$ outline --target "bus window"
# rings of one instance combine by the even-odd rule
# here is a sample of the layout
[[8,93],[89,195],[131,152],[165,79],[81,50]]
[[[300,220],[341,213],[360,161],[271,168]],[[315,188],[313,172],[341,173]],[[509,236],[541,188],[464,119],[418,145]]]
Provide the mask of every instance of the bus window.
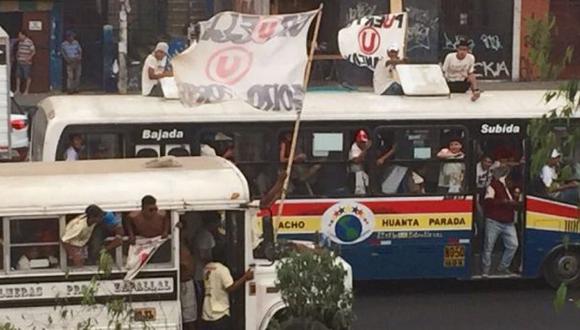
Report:
[[34,113],[31,131],[31,161],[42,161],[45,138],[48,122],[44,109],[40,108]]
[[375,130],[373,144],[369,155],[368,163],[371,170],[371,187],[374,195],[402,194],[419,194],[436,193],[440,194],[461,193],[465,191],[464,130],[460,128],[443,128],[407,127],[396,126],[392,127],[380,127]]
[[84,134],[72,132],[68,134],[63,134],[59,146],[59,151],[57,160],[95,159],[106,159],[123,158],[124,156],[120,135],[111,133],[96,133]]
[[10,219],[9,246],[10,252],[9,256],[11,269],[20,271],[40,269],[58,268],[60,263],[59,224],[59,218],[39,218],[35,219]]
[[138,158],[155,158],[159,157],[160,153],[160,146],[158,145],[136,145],[135,148],[135,157]]
[[190,151],[190,146],[188,145],[183,145],[179,144],[181,145],[166,145],[165,150],[166,150],[166,154],[170,156],[181,157],[185,157],[190,156],[191,152]]
[[200,146],[200,154],[203,156],[217,156],[222,157],[236,164],[244,174],[250,185],[250,189],[253,196],[260,196],[266,193],[273,182],[271,178],[275,178],[275,174],[271,165],[267,163],[269,146],[267,134],[264,132],[243,130],[238,131],[224,130],[216,130],[214,131],[205,131],[201,133]]

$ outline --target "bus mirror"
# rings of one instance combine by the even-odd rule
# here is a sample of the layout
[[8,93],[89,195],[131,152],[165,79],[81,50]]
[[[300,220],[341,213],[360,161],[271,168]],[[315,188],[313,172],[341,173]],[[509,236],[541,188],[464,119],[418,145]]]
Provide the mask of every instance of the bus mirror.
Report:
[[270,261],[274,261],[275,257],[274,236],[273,220],[271,216],[263,216],[262,221],[263,243],[262,241],[264,256]]

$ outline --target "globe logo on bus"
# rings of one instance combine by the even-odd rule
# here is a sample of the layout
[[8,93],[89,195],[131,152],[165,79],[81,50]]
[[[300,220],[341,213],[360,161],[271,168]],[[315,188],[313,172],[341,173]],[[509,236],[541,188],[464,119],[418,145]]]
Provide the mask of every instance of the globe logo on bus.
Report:
[[331,241],[340,244],[355,244],[364,241],[373,233],[374,223],[374,215],[370,209],[362,204],[354,201],[342,201],[335,204],[326,210],[322,217],[322,233],[329,237]]
[[353,215],[348,214],[340,217],[336,222],[335,231],[336,237],[345,242],[352,242],[358,239],[361,235],[362,230],[362,226],[360,221],[357,217]]

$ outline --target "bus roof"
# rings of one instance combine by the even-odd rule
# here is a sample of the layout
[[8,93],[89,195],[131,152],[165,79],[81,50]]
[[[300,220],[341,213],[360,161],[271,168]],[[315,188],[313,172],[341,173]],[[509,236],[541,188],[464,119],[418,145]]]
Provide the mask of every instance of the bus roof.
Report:
[[140,209],[141,198],[146,195],[153,195],[157,200],[160,209],[177,208],[192,208],[203,209],[234,208],[249,202],[250,197],[247,183],[242,173],[231,163],[220,157],[186,157],[177,159],[178,167],[151,168],[145,164],[152,159],[135,159],[59,162],[41,162],[0,164],[0,216],[35,215],[71,213],[81,213],[89,204],[96,204],[107,210],[126,211]]
[[[560,105],[558,100],[546,105],[543,99],[545,91],[527,90],[525,91],[485,91],[477,102],[470,102],[470,94],[454,94],[449,97],[427,97],[381,96],[370,93],[325,91],[309,92],[306,97],[302,117],[305,121],[326,120],[417,120],[478,119],[497,119],[532,118],[539,117]],[[193,108],[184,107],[179,101],[136,95],[123,96],[117,95],[80,95],[78,96],[55,96],[44,99],[40,104],[46,113],[48,118],[65,124],[74,123],[81,124],[191,122],[239,122],[274,121],[293,121],[297,116],[292,112],[266,112],[255,109],[241,101],[232,101],[215,104],[208,104]]]

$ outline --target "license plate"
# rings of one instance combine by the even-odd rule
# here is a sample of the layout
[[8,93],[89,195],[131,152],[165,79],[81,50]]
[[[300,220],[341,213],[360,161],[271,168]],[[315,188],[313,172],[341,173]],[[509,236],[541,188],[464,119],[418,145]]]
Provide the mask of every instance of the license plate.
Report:
[[134,320],[137,321],[141,322],[152,321],[156,320],[156,309],[154,308],[137,308],[135,309],[134,310]]
[[447,245],[444,249],[444,267],[465,267],[465,247],[462,245]]

